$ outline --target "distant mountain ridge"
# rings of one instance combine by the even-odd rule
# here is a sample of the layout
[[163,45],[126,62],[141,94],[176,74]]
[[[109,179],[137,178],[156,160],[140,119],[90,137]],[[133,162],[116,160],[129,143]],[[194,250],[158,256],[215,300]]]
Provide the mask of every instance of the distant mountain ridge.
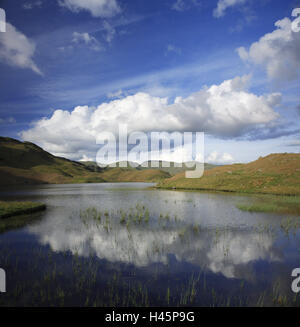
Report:
[[[160,170],[168,173],[173,176],[178,173],[189,170],[193,170],[196,168],[188,166],[197,163],[191,161],[183,163],[172,162],[155,160],[151,161],[150,160],[139,164],[135,162],[131,162],[123,161],[114,163],[114,167],[141,170],[153,169],[154,170]],[[81,162],[93,170],[97,171],[100,169],[96,162],[89,161],[87,162]],[[216,165],[210,164],[205,163],[204,165],[206,170],[212,169],[216,167],[220,167],[220,165]],[[113,168],[113,166],[109,166],[103,169],[108,169]],[[119,167],[121,163],[123,166]]]
[[52,155],[33,143],[27,142],[22,142],[12,138],[4,137],[0,137],[0,185],[31,184],[54,183],[52,184],[63,183],[90,183],[113,182],[155,182],[160,181],[165,178],[170,178],[172,175],[165,171],[153,169],[141,170],[133,168],[99,168],[96,163],[83,163],[70,160]]
[[222,166],[205,165],[205,172],[203,177],[199,179],[189,179],[185,178],[186,167],[174,167],[174,163],[170,163],[170,167],[163,167],[163,162],[158,162],[158,167],[146,168],[139,164],[136,168],[129,167],[125,168],[117,167],[100,168],[95,162],[78,162],[54,156],[33,143],[20,141],[5,137],[0,137],[0,185],[59,183],[91,183],[114,182],[157,182],[159,188],[205,190],[256,193],[289,194],[289,195],[300,194],[300,154],[272,154],[247,164],[238,164]]

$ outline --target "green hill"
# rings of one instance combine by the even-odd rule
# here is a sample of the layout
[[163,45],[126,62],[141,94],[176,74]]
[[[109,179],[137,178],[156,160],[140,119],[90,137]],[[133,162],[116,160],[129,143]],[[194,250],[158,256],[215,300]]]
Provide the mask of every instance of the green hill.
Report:
[[133,168],[120,168],[105,168],[103,173],[100,175],[106,180],[110,182],[159,182],[164,179],[172,177],[168,172],[160,170],[151,169],[141,170]]
[[12,138],[0,137],[0,185],[26,184],[59,183],[73,183],[128,182],[152,182],[161,181],[162,179],[171,177],[171,175],[163,171],[150,169],[143,171],[133,168],[107,168],[103,169],[98,167],[95,163],[82,163],[73,161],[63,158],[57,157],[45,151],[41,148],[34,144],[29,142],[21,142]]
[[264,193],[273,194],[300,195],[300,154],[272,154],[247,164],[242,164],[228,165],[206,170],[203,177],[199,179],[186,179],[184,171],[170,178],[163,181],[158,184],[158,188],[177,189],[222,191],[253,193]]
[[[174,162],[160,161],[152,161],[152,165],[154,163],[155,163],[157,167],[153,167],[150,169],[158,169],[167,172],[172,176],[182,172],[184,172],[188,170],[193,170],[196,168],[190,168],[186,166],[189,164],[195,164],[195,162],[189,162],[180,164],[180,166]],[[148,161],[143,163],[137,168],[142,170],[145,169],[149,169],[146,167],[150,167],[151,163],[151,161]],[[218,166],[210,164],[204,163],[205,170],[209,170]]]
[[113,167],[101,168],[94,162],[82,163],[54,156],[31,142],[23,142],[10,138],[0,137],[0,185],[23,184],[60,183],[128,182],[158,182],[158,188],[209,190],[254,193],[287,194],[300,194],[300,154],[273,154],[250,163],[221,166],[205,165],[205,172],[203,177],[199,179],[185,179],[185,173],[186,167],[175,167],[174,163],[170,163],[170,167],[165,167],[160,161],[157,168],[146,168],[140,165],[135,168],[130,167],[126,168]]
[[[95,171],[101,171],[101,177],[110,182],[159,182],[167,178],[170,178],[178,173],[187,171],[188,170],[192,170],[195,168],[188,168],[184,163],[181,167],[177,167],[175,163],[171,162],[155,161],[157,167],[151,167],[151,163],[154,163],[149,161],[141,164],[126,162],[117,162],[115,165],[116,167],[109,166],[105,168],[99,168],[96,162],[83,162],[84,165]],[[205,170],[211,169],[217,166],[209,164],[205,164]],[[120,167],[120,163],[126,166],[126,168]]]
[[54,156],[31,142],[23,142],[10,138],[0,137],[0,177],[2,185],[17,184],[29,184],[52,183],[69,183],[95,181],[93,182],[102,182],[104,181],[100,175],[84,165],[80,163]]

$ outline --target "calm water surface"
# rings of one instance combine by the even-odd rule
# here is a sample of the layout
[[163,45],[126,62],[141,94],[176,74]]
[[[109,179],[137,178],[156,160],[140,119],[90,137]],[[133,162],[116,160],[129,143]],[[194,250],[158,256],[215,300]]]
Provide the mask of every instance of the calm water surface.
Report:
[[208,193],[156,190],[147,188],[153,184],[135,183],[115,184],[91,184],[34,186],[0,191],[0,200],[26,200],[42,202],[47,205],[47,211],[33,215],[35,220],[25,227],[0,234],[0,267],[6,270],[7,278],[7,293],[0,295],[0,305],[37,306],[177,306],[249,306],[300,305],[300,300],[291,290],[291,271],[300,265],[300,234],[293,222],[299,222],[299,218],[275,214],[241,212],[235,205],[252,201],[252,197]]

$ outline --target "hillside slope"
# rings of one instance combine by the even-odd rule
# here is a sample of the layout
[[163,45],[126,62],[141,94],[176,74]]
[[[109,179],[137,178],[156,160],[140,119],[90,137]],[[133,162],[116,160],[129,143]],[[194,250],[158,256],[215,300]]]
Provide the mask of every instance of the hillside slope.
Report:
[[150,169],[144,170],[140,170],[133,168],[120,168],[109,168],[105,169],[101,175],[104,179],[110,182],[158,182],[164,179],[172,177],[169,173],[161,170]]
[[158,184],[158,188],[188,189],[201,190],[211,190],[236,192],[255,193],[285,194],[289,195],[300,194],[300,154],[272,154],[247,164],[237,164],[218,167],[210,170],[206,170],[203,177],[199,179],[186,179],[183,172],[176,175],[169,179],[167,179]]
[[95,181],[102,182],[104,181],[99,174],[94,172],[83,164],[54,156],[36,145],[28,142],[21,142],[15,139],[0,137],[0,177],[2,185],[15,184],[29,184],[52,183],[69,183]]
[[[184,172],[188,170],[193,170],[196,168],[188,168],[184,162],[179,168],[174,162],[160,161],[147,161],[138,166],[138,169],[144,170],[145,169],[149,169],[146,167],[150,167],[151,164],[156,163],[157,167],[153,167],[150,169],[158,169],[166,172],[173,176],[179,173]],[[205,170],[209,170],[219,166],[210,164],[204,163]],[[193,164],[196,162],[189,162],[186,164],[191,163],[189,164]]]
[[41,148],[34,144],[29,142],[21,142],[12,138],[0,137],[0,185],[31,184],[54,183],[52,184],[65,183],[122,182],[149,182],[158,181],[172,176],[168,173],[158,170],[147,170],[143,171],[135,169],[113,168],[102,169],[94,165],[88,165],[63,158],[57,157],[45,151]]

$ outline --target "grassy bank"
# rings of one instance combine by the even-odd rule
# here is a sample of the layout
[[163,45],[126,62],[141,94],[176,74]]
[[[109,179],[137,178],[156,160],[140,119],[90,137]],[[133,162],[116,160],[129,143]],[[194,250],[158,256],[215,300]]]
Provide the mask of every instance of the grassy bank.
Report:
[[265,194],[288,195],[300,195],[300,154],[273,154],[257,160],[248,164],[237,164],[224,166],[205,171],[204,176],[198,179],[187,179],[184,172],[176,175],[159,183],[157,187],[167,189],[178,189],[212,191],[234,192],[252,194]]
[[6,202],[0,201],[0,219],[10,218],[8,217],[23,215],[32,213],[44,210],[47,209],[45,205],[40,203],[26,202]]
[[35,213],[46,209],[45,205],[40,203],[26,202],[6,202],[0,201],[0,234],[9,230],[23,227],[39,217]]
[[248,204],[237,204],[236,207],[242,211],[255,212],[270,212],[290,214],[300,214],[300,196],[269,196],[263,195],[260,197],[255,197],[252,203]]

